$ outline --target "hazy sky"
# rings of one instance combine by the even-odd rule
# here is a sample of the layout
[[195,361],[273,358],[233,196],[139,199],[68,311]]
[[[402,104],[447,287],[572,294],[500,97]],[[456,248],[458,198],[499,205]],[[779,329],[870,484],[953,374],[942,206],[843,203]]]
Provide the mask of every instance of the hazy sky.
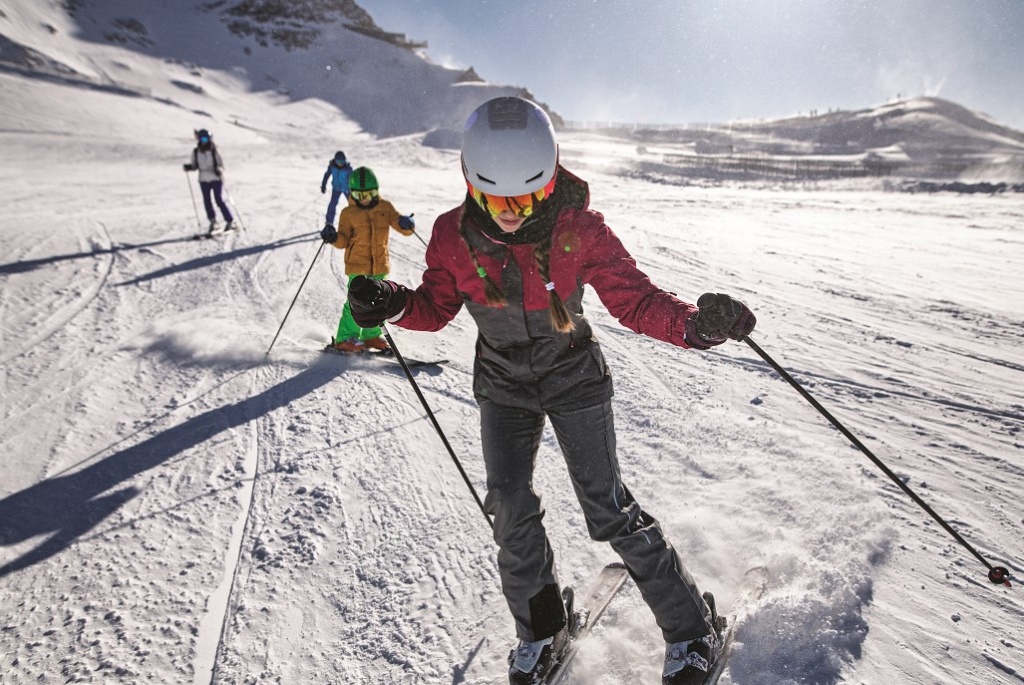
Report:
[[472,67],[487,81],[523,86],[567,119],[664,123],[721,122],[738,118],[772,118],[828,108],[860,109],[901,96],[937,95],[989,114],[1002,122],[1024,130],[1024,0],[606,0],[357,0],[382,28],[429,42],[429,59],[447,66]]

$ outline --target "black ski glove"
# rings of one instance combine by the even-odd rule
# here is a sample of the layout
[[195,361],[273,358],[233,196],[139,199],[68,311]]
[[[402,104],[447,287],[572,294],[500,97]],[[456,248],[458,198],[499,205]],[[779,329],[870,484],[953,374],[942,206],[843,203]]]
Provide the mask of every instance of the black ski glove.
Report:
[[321,188],[321,193],[324,194],[326,193],[326,187],[322,185]]
[[333,243],[337,240],[338,236],[336,228],[330,224],[326,224],[320,233],[321,237],[325,243]]
[[687,320],[685,328],[685,339],[690,346],[699,349],[706,349],[724,343],[727,339],[741,340],[752,332],[756,323],[756,318],[747,306],[726,294],[716,293],[705,293],[698,298],[697,303],[699,310]]
[[387,280],[377,280],[361,275],[355,277],[349,285],[348,299],[353,319],[361,328],[372,328],[380,326],[384,321],[402,313],[405,309],[409,291],[406,287]]
[[188,172],[193,171],[196,169],[192,164],[187,164],[187,163],[183,165],[183,167],[184,171]]
[[399,227],[404,230],[415,230],[415,224],[414,220],[411,215],[409,216],[400,216],[398,220]]

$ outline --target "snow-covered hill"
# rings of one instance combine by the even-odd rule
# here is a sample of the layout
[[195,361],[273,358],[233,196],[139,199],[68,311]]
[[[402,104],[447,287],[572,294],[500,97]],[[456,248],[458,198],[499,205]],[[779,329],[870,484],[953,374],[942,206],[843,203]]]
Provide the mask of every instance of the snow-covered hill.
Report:
[[209,117],[204,96],[223,99],[232,123],[245,125],[251,114],[246,102],[229,102],[223,84],[230,79],[248,91],[273,94],[293,102],[314,98],[335,105],[369,134],[394,136],[434,129],[460,128],[468,113],[485,99],[503,94],[528,94],[523,88],[463,79],[466,73],[431,63],[422,50],[413,49],[397,35],[384,31],[352,0],[299,0],[292,2],[175,0],[161,3],[141,3],[130,0],[69,0],[65,2],[5,2],[0,3],[0,69],[45,76],[67,83],[132,93]]
[[921,97],[857,111],[837,111],[770,121],[741,121],[718,125],[709,124],[672,128],[627,127],[601,133],[630,140],[639,146],[638,169],[650,177],[668,176],[739,180],[744,179],[786,179],[885,178],[1013,184],[1024,190],[1024,133],[999,124],[984,115],[943,99]]
[[[502,683],[513,629],[501,596],[490,533],[406,380],[393,366],[319,354],[336,325],[344,295],[341,254],[318,241],[325,201],[317,186],[335,148],[378,172],[385,197],[416,217],[420,236],[464,195],[457,152],[423,145],[426,133],[374,138],[340,102],[253,87],[252,73],[166,60],[132,45],[89,43],[58,6],[2,1],[3,53],[40,62],[0,71],[0,240],[6,249],[0,263],[0,683]],[[851,183],[698,186],[666,175],[658,185],[625,172],[638,158],[636,141],[583,132],[562,133],[562,160],[591,183],[593,202],[654,281],[692,301],[704,290],[730,292],[750,303],[760,319],[753,337],[993,563],[1024,568],[1022,284],[1024,195],[900,194]],[[746,346],[734,343],[706,353],[683,351],[628,333],[589,294],[585,303],[616,379],[615,411],[622,472],[632,491],[660,520],[700,583],[730,608],[745,568],[765,564],[772,574],[769,593],[743,614],[728,681],[734,685],[863,683],[1013,685],[1024,681],[1022,590],[990,585],[983,567],[857,452]],[[442,371],[422,369],[415,376],[477,489],[484,488],[471,375],[475,328],[465,313],[438,335],[391,330],[406,355],[452,360]],[[579,684],[658,683],[662,650],[657,627],[630,585],[594,634],[572,679]],[[581,584],[614,554],[588,539],[552,434],[543,435],[536,481],[564,582]],[[228,188],[247,229],[217,241],[192,241],[198,226],[182,165],[196,126],[210,127],[225,158]],[[423,268],[423,243],[394,235],[393,278],[417,285]],[[123,14],[115,3],[77,4],[79,11],[140,19],[156,44],[158,4]],[[265,353],[308,269],[309,277],[269,358]],[[389,90],[388,108],[405,113],[407,101]],[[663,142],[666,154],[687,154],[686,143]],[[272,46],[284,74],[292,53]]]
[[744,130],[781,140],[806,141],[822,152],[847,153],[900,145],[911,158],[953,157],[968,154],[1024,154],[1024,133],[1001,125],[982,114],[974,112],[960,105],[936,97],[920,97],[853,112],[838,111],[810,116],[765,122],[733,125],[734,130]]

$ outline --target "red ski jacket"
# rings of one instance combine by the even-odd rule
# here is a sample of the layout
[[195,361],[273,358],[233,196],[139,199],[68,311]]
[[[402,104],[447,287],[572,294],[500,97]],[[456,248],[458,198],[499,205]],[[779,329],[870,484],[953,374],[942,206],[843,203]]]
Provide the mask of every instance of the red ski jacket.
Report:
[[[560,333],[550,325],[548,293],[534,254],[535,244],[513,244],[515,233],[504,236],[471,199],[437,218],[426,254],[427,267],[421,285],[410,294],[404,314],[395,324],[408,329],[431,331],[442,329],[465,305],[479,327],[473,389],[478,398],[542,412],[546,408],[566,405],[589,406],[612,396],[611,377],[589,323],[585,320],[582,307],[583,285],[591,285],[608,311],[632,331],[686,348],[685,322],[698,309],[654,285],[643,273],[598,212],[589,210],[589,191],[585,183],[560,167],[550,208],[535,220],[549,224],[538,232],[550,242],[549,277],[575,323],[575,331]],[[487,305],[483,282],[472,259],[466,241],[472,244],[481,267],[501,286],[509,303],[499,309]],[[466,239],[459,230],[464,222]],[[530,233],[538,235],[536,224]]]

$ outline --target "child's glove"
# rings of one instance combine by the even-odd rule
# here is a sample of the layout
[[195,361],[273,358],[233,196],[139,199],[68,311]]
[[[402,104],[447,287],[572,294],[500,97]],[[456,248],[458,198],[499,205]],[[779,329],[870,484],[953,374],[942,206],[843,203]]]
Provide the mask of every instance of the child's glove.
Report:
[[411,216],[400,216],[398,221],[400,229],[407,230],[414,230],[415,226],[415,222]]
[[194,165],[186,163],[183,166],[184,171],[188,172],[196,170],[196,168]]
[[377,280],[361,275],[355,277],[349,285],[348,299],[353,319],[362,328],[378,328],[384,321],[404,312],[409,292],[406,287],[387,280]]
[[698,298],[697,303],[699,310],[686,321],[685,330],[685,340],[690,346],[699,349],[706,349],[726,342],[729,338],[741,340],[752,332],[756,323],[756,318],[747,306],[726,294],[717,293],[705,293]]
[[338,237],[337,229],[332,225],[326,224],[320,233],[322,240],[326,243],[334,243]]
[[322,185],[321,188],[321,193],[324,194],[326,193],[326,189],[325,185]]

